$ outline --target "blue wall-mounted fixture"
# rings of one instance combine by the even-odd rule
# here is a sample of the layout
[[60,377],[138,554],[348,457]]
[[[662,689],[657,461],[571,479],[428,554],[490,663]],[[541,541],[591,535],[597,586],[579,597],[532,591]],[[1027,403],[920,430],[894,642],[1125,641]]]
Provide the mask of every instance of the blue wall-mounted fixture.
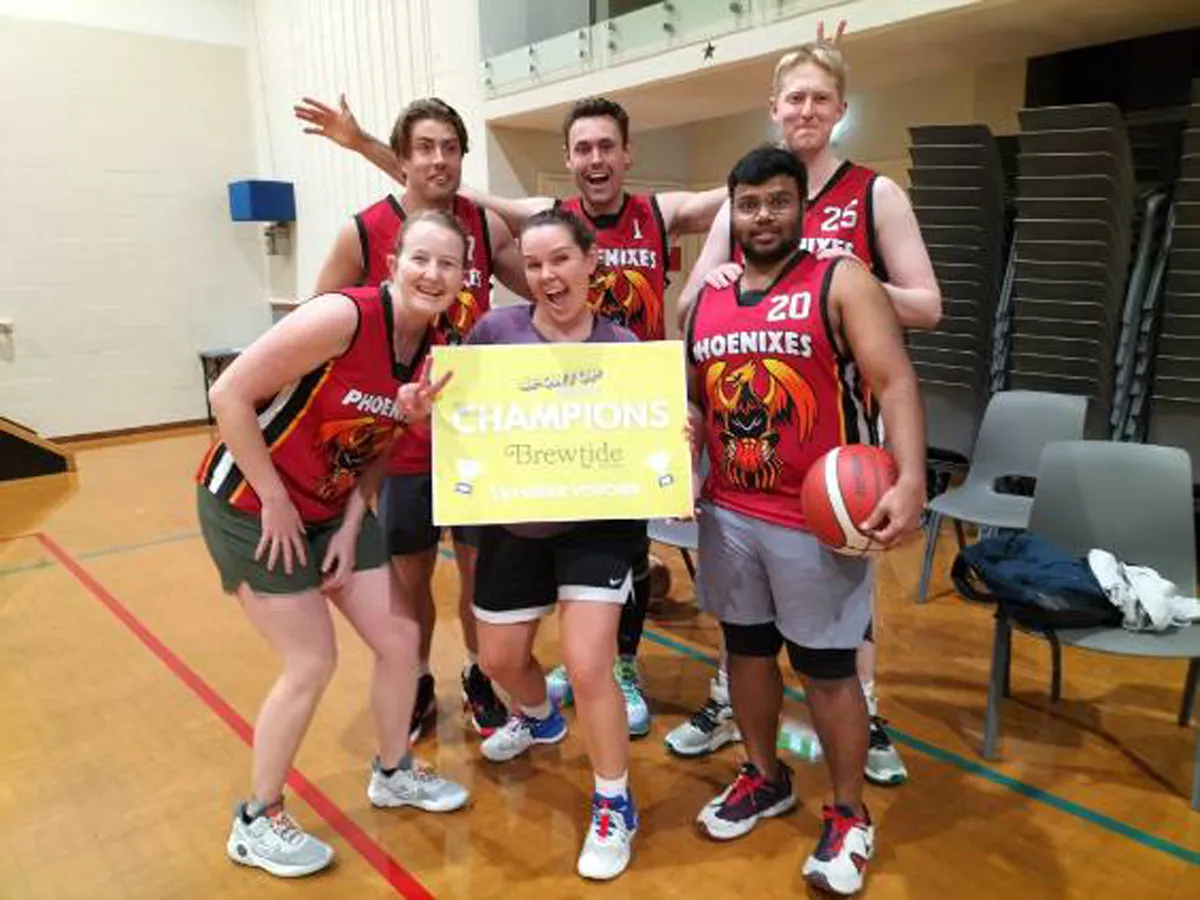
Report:
[[228,188],[230,214],[233,221],[278,223],[295,221],[295,197],[292,183],[280,181],[247,180],[229,183]]

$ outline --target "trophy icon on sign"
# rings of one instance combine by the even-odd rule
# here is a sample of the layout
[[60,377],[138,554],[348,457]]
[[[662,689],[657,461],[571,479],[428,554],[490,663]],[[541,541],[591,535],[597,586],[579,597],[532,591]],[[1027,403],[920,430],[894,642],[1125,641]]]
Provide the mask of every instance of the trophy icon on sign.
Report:
[[458,478],[454,488],[455,492],[468,495],[473,493],[473,481],[478,475],[482,467],[476,460],[459,459],[456,463]]
[[675,482],[674,476],[668,471],[671,463],[671,455],[665,451],[659,451],[647,457],[646,462],[649,468],[656,474],[658,486],[662,488],[668,487]]

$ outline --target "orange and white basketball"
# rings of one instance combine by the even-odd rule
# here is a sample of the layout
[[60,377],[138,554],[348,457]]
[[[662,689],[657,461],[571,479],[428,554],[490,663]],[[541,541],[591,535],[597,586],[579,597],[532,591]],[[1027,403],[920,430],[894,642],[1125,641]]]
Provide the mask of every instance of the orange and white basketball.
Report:
[[858,526],[869,517],[881,498],[898,480],[898,468],[892,455],[884,449],[861,444],[836,447],[816,461],[805,476],[801,492],[802,507],[810,532],[829,548],[845,555],[863,555],[880,549],[878,544],[860,531]]

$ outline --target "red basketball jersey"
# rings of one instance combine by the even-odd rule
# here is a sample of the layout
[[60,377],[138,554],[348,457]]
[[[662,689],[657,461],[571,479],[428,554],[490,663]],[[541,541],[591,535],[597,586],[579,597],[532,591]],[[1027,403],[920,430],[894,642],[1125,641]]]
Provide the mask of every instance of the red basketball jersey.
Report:
[[702,496],[724,508],[792,528],[806,527],[800,499],[804,475],[817,459],[835,446],[868,441],[872,431],[853,358],[839,352],[830,330],[827,306],[829,287],[837,260],[822,260],[798,250],[768,290],[759,295],[740,293],[740,282],[720,290],[705,286],[697,299],[687,334],[688,353],[699,374],[706,415],[706,441],[711,465]]
[[669,246],[666,228],[656,197],[652,195],[625,195],[620,212],[592,218],[585,210],[581,198],[574,196],[561,201],[561,206],[582,219],[595,233],[600,259],[591,287],[590,302],[594,311],[632,330],[640,341],[661,340],[665,335],[665,294],[668,281]]
[[828,249],[842,249],[851,251],[881,281],[887,281],[882,259],[879,253],[875,234],[873,190],[878,174],[873,170],[844,161],[817,194],[808,200],[805,210],[801,247],[813,253]]
[[[463,227],[468,239],[467,265],[462,289],[457,300],[437,323],[445,343],[460,344],[474,325],[490,307],[491,279],[493,272],[490,238],[485,210],[462,197],[456,197],[453,211]],[[387,259],[393,252],[396,240],[405,217],[405,211],[393,195],[388,196],[354,215],[364,264],[363,286],[377,286],[389,278]]]
[[[845,160],[818,193],[806,201],[801,242],[802,249],[815,253],[829,249],[849,250],[881,281],[886,281],[886,274],[875,236],[873,189],[878,173]],[[741,262],[743,257],[734,237],[731,224],[730,236],[733,261]]]
[[[395,402],[398,389],[410,376],[410,372],[394,363],[392,302],[386,286],[379,288],[352,288],[341,292],[355,303],[360,321],[348,350],[300,378],[258,409],[258,419],[273,462],[293,503],[306,524],[328,521],[342,514],[355,483],[369,463],[386,450],[399,428]],[[224,442],[217,442],[206,455],[197,474],[198,481],[217,496],[247,513],[260,513],[262,504]]]

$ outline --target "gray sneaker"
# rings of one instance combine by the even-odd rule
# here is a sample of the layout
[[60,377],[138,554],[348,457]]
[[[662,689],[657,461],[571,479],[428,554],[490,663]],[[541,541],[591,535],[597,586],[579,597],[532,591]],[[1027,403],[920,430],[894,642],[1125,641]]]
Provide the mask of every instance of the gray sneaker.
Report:
[[247,824],[243,817],[244,804],[238,807],[227,843],[227,852],[230,859],[239,864],[261,868],[275,876],[289,878],[305,876],[326,868],[331,862],[335,853],[331,847],[303,830],[291,815],[280,806],[272,812],[263,812]]
[[414,760],[410,768],[397,770],[390,776],[385,776],[381,770],[379,760],[376,758],[367,792],[370,801],[374,806],[392,808],[406,806],[413,806],[429,812],[446,812],[459,809],[468,803],[469,793],[465,788],[440,776],[430,767]]

